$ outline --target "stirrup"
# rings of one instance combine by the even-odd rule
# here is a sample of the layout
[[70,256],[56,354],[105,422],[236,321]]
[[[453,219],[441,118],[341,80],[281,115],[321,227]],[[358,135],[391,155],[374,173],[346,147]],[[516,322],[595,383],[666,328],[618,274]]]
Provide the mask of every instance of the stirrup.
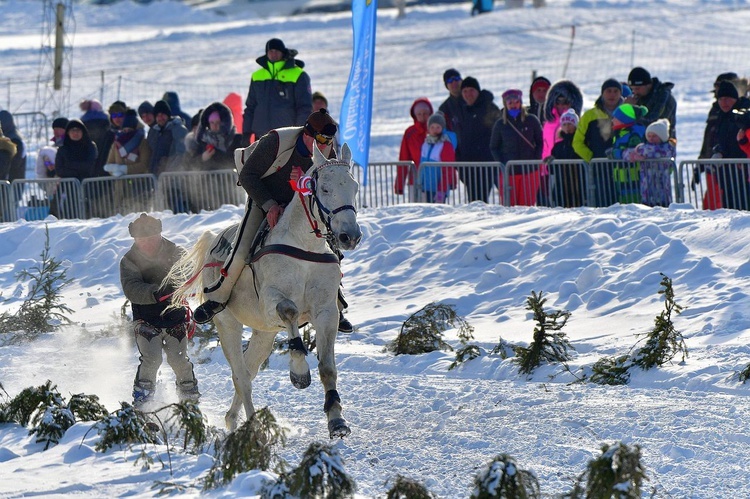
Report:
[[216,314],[224,310],[226,305],[212,300],[208,300],[195,309],[193,314],[193,318],[197,323],[202,324],[209,322]]

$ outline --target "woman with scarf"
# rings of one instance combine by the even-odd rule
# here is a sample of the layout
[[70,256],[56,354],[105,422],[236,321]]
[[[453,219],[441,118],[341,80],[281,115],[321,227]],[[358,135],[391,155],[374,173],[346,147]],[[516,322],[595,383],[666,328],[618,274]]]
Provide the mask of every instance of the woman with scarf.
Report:
[[[114,176],[145,174],[149,173],[149,166],[151,158],[151,148],[146,139],[145,128],[138,120],[136,111],[132,109],[126,109],[120,129],[115,132],[114,140],[110,148],[104,169]],[[102,202],[98,204],[101,211],[98,215],[103,216],[111,216],[110,210],[114,207],[115,212],[123,215],[143,209],[148,203],[152,195],[151,190],[146,184],[135,180],[121,180],[114,183],[112,190],[112,206],[106,199],[102,198]]]
[[[151,150],[149,145],[145,138],[145,128],[138,120],[136,110],[128,109],[125,113],[121,128],[115,134],[113,143],[108,153],[106,170],[111,174],[119,176],[123,174],[132,175],[149,173],[148,167],[150,162]],[[116,168],[108,165],[122,165]]]

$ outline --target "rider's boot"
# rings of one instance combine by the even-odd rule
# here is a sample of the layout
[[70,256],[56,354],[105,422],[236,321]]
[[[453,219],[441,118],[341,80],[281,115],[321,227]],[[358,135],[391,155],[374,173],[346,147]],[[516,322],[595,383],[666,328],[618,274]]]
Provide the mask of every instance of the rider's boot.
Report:
[[337,303],[339,310],[339,318],[338,331],[344,333],[351,333],[354,331],[354,327],[350,321],[343,315],[343,310],[348,309],[348,304],[345,299],[342,290],[339,286]]

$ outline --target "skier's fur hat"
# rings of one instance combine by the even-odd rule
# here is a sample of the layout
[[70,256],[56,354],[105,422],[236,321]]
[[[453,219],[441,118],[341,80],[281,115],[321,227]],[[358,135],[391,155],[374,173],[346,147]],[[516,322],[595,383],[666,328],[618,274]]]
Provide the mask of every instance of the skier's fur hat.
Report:
[[160,220],[150,216],[146,213],[142,213],[139,218],[129,224],[129,232],[131,236],[135,238],[148,237],[161,234],[162,230],[162,224]]

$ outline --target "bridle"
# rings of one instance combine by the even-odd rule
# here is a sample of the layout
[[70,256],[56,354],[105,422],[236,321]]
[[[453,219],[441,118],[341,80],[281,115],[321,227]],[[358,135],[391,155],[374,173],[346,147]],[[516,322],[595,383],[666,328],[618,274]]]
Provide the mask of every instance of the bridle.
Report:
[[[336,246],[337,244],[330,224],[333,216],[342,211],[347,210],[352,210],[356,215],[357,211],[353,205],[343,205],[331,210],[324,205],[318,195],[317,190],[319,175],[319,171],[326,166],[341,165],[346,165],[342,162],[335,162],[333,163],[325,163],[319,166],[312,172],[309,198],[307,203],[305,203],[303,192],[298,192],[307,217],[313,233],[319,238],[325,237],[328,242]],[[318,220],[322,221],[327,233],[324,235],[318,226]],[[313,217],[314,204],[317,208],[318,217]]]

